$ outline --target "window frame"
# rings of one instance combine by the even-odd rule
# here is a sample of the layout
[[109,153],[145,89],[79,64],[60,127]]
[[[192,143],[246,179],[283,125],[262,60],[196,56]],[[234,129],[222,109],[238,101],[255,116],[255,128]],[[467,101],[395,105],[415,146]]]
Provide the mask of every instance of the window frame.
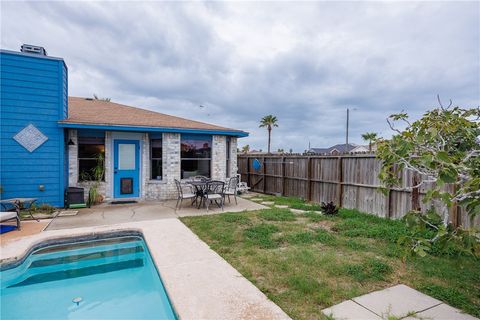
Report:
[[231,167],[231,137],[227,136],[226,137],[226,177],[229,178],[231,177],[231,170],[230,165]]
[[[164,172],[163,161],[163,137],[150,137],[149,140],[149,159],[150,165],[149,180],[152,181],[163,181],[164,179],[163,170]],[[162,146],[161,149],[161,157],[159,158],[154,158],[153,155],[153,146],[152,141],[154,140],[160,140]],[[161,176],[160,174],[161,179],[154,179],[153,176],[153,163],[154,159],[156,161],[160,160],[161,164]]]
[[[209,170],[208,176],[204,175],[208,178],[212,178],[212,163],[213,141],[213,136],[209,135],[182,134],[180,138],[180,179],[189,179],[183,177],[183,171],[182,167],[184,161],[207,161],[209,162],[208,166]],[[209,149],[210,147],[209,157],[198,158],[186,158],[182,157],[182,140],[186,140],[209,141]],[[197,175],[203,175],[202,173]]]
[[101,182],[105,182],[106,180],[105,174],[106,168],[105,153],[106,145],[105,141],[105,137],[97,136],[92,137],[86,136],[78,136],[77,139],[77,183],[86,183],[96,181],[94,180],[82,180],[81,177],[80,162],[83,160],[88,160],[92,161],[93,160],[97,160],[97,158],[85,157],[81,157],[80,154],[80,146],[82,143],[82,140],[91,139],[98,139],[104,142],[102,143],[95,144],[91,143],[84,143],[82,144],[98,145],[103,145],[104,169],[103,167],[104,173]]

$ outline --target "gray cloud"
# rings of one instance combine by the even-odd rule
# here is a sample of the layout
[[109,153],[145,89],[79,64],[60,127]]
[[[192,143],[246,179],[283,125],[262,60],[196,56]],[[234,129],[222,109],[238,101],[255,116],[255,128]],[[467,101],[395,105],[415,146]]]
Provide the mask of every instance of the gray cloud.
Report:
[[266,131],[258,127],[258,120],[269,112],[278,116],[280,127],[274,130],[273,147],[303,151],[309,145],[321,147],[344,142],[345,108],[352,107],[351,120],[351,142],[362,143],[360,134],[370,130],[389,136],[385,120],[388,115],[403,109],[417,117],[436,104],[436,93],[460,105],[476,106],[480,104],[480,2],[426,2],[383,3],[337,2],[221,3],[123,2],[1,2],[1,48],[17,50],[22,43],[45,45],[50,55],[63,57],[69,66],[70,95],[90,96],[94,93],[111,98],[115,101],[194,119],[247,130],[251,135],[239,143],[266,149]]

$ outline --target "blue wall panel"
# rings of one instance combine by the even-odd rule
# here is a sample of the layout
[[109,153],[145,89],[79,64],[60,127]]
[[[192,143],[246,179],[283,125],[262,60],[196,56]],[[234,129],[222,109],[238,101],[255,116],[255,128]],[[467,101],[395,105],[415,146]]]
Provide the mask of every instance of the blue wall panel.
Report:
[[[0,87],[1,91],[0,108],[0,171],[1,199],[20,197],[37,197],[39,203],[46,203],[59,207],[64,206],[64,192],[67,176],[66,172],[65,145],[64,129],[58,126],[58,121],[67,118],[68,81],[67,69],[62,59],[16,53],[8,51],[0,51]],[[25,149],[12,138],[30,123],[48,137],[47,141],[32,152]],[[44,185],[44,191],[39,190],[40,185]]]

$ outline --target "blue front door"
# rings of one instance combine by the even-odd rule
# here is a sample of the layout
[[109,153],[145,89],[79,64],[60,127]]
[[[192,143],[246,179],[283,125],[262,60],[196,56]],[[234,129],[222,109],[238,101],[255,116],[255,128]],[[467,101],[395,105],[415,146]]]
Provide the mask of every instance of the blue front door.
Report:
[[139,196],[139,152],[140,148],[138,140],[114,140],[114,198],[130,198]]

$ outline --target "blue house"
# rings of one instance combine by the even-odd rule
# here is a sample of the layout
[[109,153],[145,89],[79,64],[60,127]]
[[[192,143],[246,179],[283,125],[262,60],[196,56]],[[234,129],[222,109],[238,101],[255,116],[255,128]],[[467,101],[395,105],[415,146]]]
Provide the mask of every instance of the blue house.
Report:
[[176,196],[175,179],[185,179],[198,175],[223,180],[236,174],[237,138],[248,136],[246,132],[168,115],[104,100],[68,96],[68,69],[63,59],[48,56],[42,47],[24,45],[21,52],[0,50],[1,95],[0,114],[0,199],[23,197],[37,198],[39,203],[45,203],[59,207],[64,206],[65,190],[69,187],[84,187],[86,195],[91,185],[96,184],[103,200],[108,201],[119,199],[128,200],[170,199]]

